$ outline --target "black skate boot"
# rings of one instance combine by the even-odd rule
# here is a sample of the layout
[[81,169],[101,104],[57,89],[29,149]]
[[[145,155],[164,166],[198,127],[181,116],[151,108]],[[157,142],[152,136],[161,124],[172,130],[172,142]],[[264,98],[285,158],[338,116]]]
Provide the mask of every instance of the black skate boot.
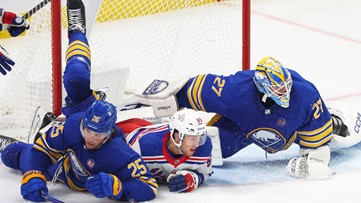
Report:
[[85,7],[82,1],[83,0],[67,0],[67,5],[68,25],[68,34],[69,34],[74,31],[79,31],[85,34],[86,34],[86,22],[85,11]]
[[13,138],[2,135],[0,135],[0,152],[2,152],[3,151],[5,147],[14,142],[19,141]]
[[331,115],[333,124],[333,134],[340,135],[338,136],[346,137],[350,135],[348,128],[343,121],[344,120],[343,116],[341,112],[337,110],[332,108],[328,108],[329,111]]
[[33,140],[33,142],[34,144],[36,140],[42,135],[40,131],[46,127],[50,124],[51,124],[56,121],[55,120],[56,118],[54,114],[50,112],[49,112],[45,114],[43,118],[42,123]]

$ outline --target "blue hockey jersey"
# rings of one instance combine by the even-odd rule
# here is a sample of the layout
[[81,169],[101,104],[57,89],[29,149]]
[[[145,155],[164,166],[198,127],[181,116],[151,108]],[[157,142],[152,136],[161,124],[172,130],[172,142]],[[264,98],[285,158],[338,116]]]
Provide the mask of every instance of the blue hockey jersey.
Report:
[[222,152],[222,156],[226,159],[245,147],[253,143],[259,146],[269,153],[273,153],[286,149],[293,143],[297,143],[303,148],[316,148],[326,144],[331,140],[333,127],[331,117],[319,93],[314,85],[300,76],[296,71],[289,70],[293,79],[293,84],[290,96],[290,105],[287,109],[275,104],[268,108],[263,105],[260,94],[253,81],[254,70],[248,71],[239,71],[235,75],[223,76],[209,74],[203,75],[199,75],[189,80],[177,95],[179,106],[191,108],[198,110],[217,113],[210,122],[209,125],[213,125],[219,127]]
[[146,166],[142,158],[133,150],[128,146],[120,129],[116,126],[115,132],[109,140],[102,146],[95,150],[86,149],[81,130],[81,123],[84,113],[77,113],[67,118],[66,122],[58,123],[45,132],[34,144],[28,159],[28,164],[23,164],[22,171],[25,172],[29,170],[38,170],[43,171],[48,180],[54,179],[62,181],[71,188],[78,191],[86,191],[85,184],[88,177],[102,172],[114,175],[122,182],[123,192],[120,200],[143,201],[153,199],[156,195],[158,186],[154,178]]
[[130,146],[141,155],[150,171],[157,180],[164,183],[168,175],[180,170],[191,170],[197,172],[203,176],[202,180],[207,181],[212,172],[211,159],[212,144],[210,139],[208,136],[205,143],[197,148],[191,157],[183,155],[176,157],[171,154],[167,147],[167,143],[170,138],[170,130],[168,124],[161,124],[159,125],[153,125],[139,128],[130,133],[126,138]]

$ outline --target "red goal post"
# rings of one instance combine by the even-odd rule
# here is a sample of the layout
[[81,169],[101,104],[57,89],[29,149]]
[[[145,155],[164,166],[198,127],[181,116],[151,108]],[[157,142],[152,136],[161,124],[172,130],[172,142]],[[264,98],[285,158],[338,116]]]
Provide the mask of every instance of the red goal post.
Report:
[[[103,0],[89,37],[89,42],[92,53],[92,75],[118,69],[124,69],[123,75],[114,75],[113,80],[120,80],[127,92],[132,92],[139,83],[156,78],[177,79],[202,73],[231,74],[238,70],[250,68],[250,0]],[[19,133],[12,129],[23,128],[26,134],[31,124],[35,109],[40,106],[46,111],[53,111],[56,115],[60,115],[64,97],[62,83],[62,74],[64,70],[64,53],[67,46],[66,0],[52,0],[50,4],[46,6],[32,16],[30,21],[31,27],[25,38],[21,53],[16,57],[17,67],[13,70],[7,86],[8,93],[0,104],[1,113],[0,118],[0,130],[8,131],[15,137],[19,137]]]

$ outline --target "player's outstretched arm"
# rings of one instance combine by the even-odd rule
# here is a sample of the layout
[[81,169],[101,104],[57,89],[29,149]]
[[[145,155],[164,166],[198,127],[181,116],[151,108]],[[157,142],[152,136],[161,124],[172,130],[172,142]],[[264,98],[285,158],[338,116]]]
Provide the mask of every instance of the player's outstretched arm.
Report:
[[16,37],[17,36],[24,32],[26,30],[30,28],[30,26],[26,20],[20,16],[12,12],[7,11],[1,8],[0,9],[0,21],[1,25],[0,26],[0,30],[8,30],[8,31],[12,37]]

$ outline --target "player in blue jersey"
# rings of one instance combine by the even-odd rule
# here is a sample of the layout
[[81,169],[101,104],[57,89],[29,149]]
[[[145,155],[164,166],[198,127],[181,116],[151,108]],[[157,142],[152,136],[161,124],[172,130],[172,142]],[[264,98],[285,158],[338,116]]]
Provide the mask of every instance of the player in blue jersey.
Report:
[[21,186],[21,194],[24,199],[32,201],[45,201],[44,194],[48,194],[47,181],[59,181],[64,183],[72,189],[78,191],[88,191],[98,198],[106,197],[118,200],[139,202],[151,200],[156,197],[158,186],[155,179],[151,174],[141,156],[129,147],[121,130],[115,125],[117,114],[115,106],[105,101],[97,99],[90,87],[90,53],[85,34],[85,26],[84,6],[81,0],[68,0],[69,44],[66,55],[67,63],[64,74],[64,85],[68,94],[66,100],[66,107],[62,109],[67,118],[65,122],[55,122],[48,126],[44,133],[32,144],[26,144],[22,142],[15,142],[9,145],[2,151],[1,158],[4,164],[11,168],[20,170],[23,174]]
[[[15,37],[19,35],[25,31],[25,30],[30,28],[30,26],[25,19],[14,13],[6,10],[2,8],[0,8],[0,31],[5,30],[7,30],[12,37]],[[15,65],[15,63],[10,57],[8,52],[1,46],[0,47],[0,72],[4,75],[8,74],[7,73],[6,71],[10,71],[13,69],[10,67]]]
[[207,181],[212,173],[211,157],[212,147],[211,139],[207,135],[205,123],[200,115],[195,111],[191,109],[184,109],[177,112],[171,117],[171,121],[168,123],[152,125],[150,122],[140,119],[130,119],[117,124],[125,133],[131,131],[132,126],[138,127],[126,136],[127,141],[131,147],[141,155],[150,171],[159,183],[167,183],[171,192],[190,192],[197,188],[202,184]]
[[257,65],[256,70],[240,71],[233,75],[227,76],[207,74],[197,76],[177,85],[163,83],[167,81],[154,80],[151,85],[137,92],[138,100],[143,103],[155,106],[154,111],[156,115],[166,115],[170,109],[177,109],[177,105],[202,111],[217,113],[207,125],[218,126],[223,159],[230,157],[250,144],[256,144],[268,153],[274,153],[285,150],[295,143],[300,146],[300,157],[291,159],[287,167],[288,172],[294,176],[309,179],[326,179],[332,176],[332,172],[329,167],[330,153],[329,143],[333,137],[349,137],[350,134],[357,138],[355,143],[359,142],[361,136],[359,132],[348,130],[340,116],[330,114],[316,87],[293,70],[285,68],[280,62],[271,57],[264,57]]

